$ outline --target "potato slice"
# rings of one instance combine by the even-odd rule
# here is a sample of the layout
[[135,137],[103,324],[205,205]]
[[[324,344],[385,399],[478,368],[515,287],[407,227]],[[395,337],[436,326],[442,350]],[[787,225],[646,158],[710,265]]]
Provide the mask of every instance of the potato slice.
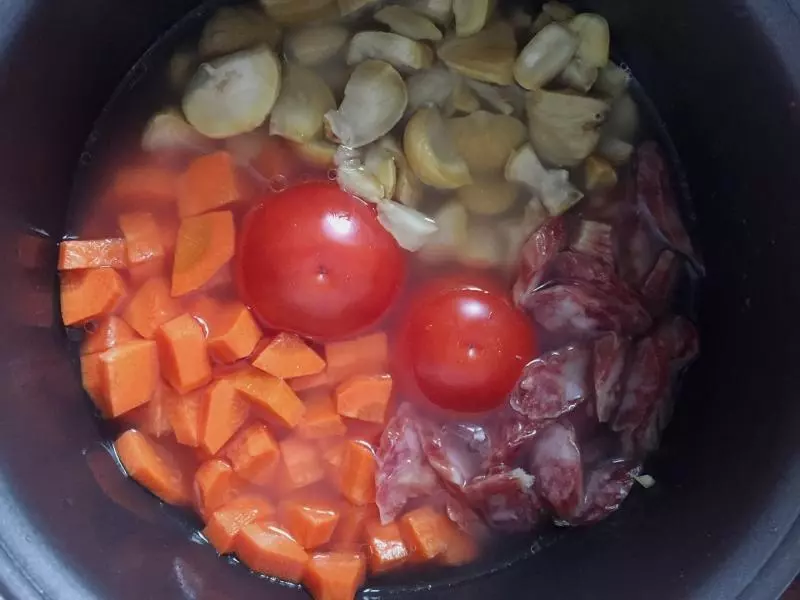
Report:
[[441,189],[454,189],[471,183],[472,179],[466,162],[459,154],[451,138],[447,127],[439,111],[434,108],[423,108],[413,116],[407,125],[404,137],[404,148],[406,156],[414,172],[423,183]]
[[600,140],[596,149],[597,153],[601,156],[606,159],[614,165],[619,166],[626,164],[630,159],[633,153],[634,148],[632,144],[614,137],[608,136],[603,132]]
[[448,111],[450,107],[450,102],[454,92],[456,75],[444,68],[434,67],[414,74],[407,79],[407,86],[409,99],[407,112],[413,113],[423,107],[436,106],[444,112]]
[[281,69],[279,60],[268,46],[260,46],[253,49],[242,51],[201,64],[197,72],[188,85],[183,100],[183,111],[189,123],[202,134],[212,138],[224,138],[253,130],[264,122],[276,102],[281,86]]
[[568,21],[574,17],[576,13],[570,6],[558,1],[550,1],[544,3],[542,7],[543,12],[549,16],[554,22],[564,22]]
[[598,93],[616,99],[622,96],[627,90],[631,77],[630,73],[612,62],[609,61],[607,65],[599,70],[596,82],[593,89]]
[[401,148],[392,136],[385,136],[376,142],[376,145],[389,153],[392,157],[394,161],[396,169],[396,181],[393,198],[399,202],[411,207],[415,207],[421,202],[423,193],[422,187],[421,183],[411,168]]
[[217,10],[213,17],[206,23],[198,43],[198,52],[202,60],[228,54],[262,44],[275,48],[281,39],[281,30],[274,21],[267,16],[263,10],[255,7],[241,6],[237,7],[223,7]]
[[391,233],[401,247],[409,251],[415,252],[422,248],[431,237],[438,231],[438,227],[434,220],[430,219],[421,212],[397,202],[388,201],[378,203],[378,220],[389,233]]
[[478,97],[474,91],[467,84],[464,78],[456,75],[456,79],[449,103],[450,110],[448,112],[456,113],[471,114],[479,110],[481,105]]
[[431,67],[433,63],[433,52],[429,47],[418,41],[392,33],[373,31],[364,31],[356,34],[352,39],[349,46],[347,56],[347,64],[354,65],[369,59],[382,60],[401,70],[414,71]]
[[453,0],[411,0],[409,7],[413,10],[429,18],[439,25],[447,26],[453,18]]
[[267,14],[280,24],[285,25],[299,25],[319,20],[335,18],[339,17],[339,10],[336,0],[260,0]]
[[492,8],[492,0],[453,0],[453,11],[455,19],[455,28],[457,36],[464,37],[472,35],[482,30],[490,16]]
[[603,68],[608,64],[610,47],[610,32],[608,22],[602,16],[591,13],[581,13],[574,17],[567,25],[572,32],[576,34],[579,39],[579,44],[577,50],[577,55],[588,67]]
[[321,65],[334,57],[343,49],[349,38],[348,30],[338,25],[330,24],[311,25],[294,31],[287,35],[284,44],[284,51],[288,59],[301,65],[310,67]]
[[492,268],[502,266],[505,262],[506,257],[505,242],[497,228],[481,223],[474,222],[469,224],[465,243],[460,246],[456,252],[458,261],[468,267],[483,268]]
[[[511,115],[517,112],[517,108],[508,96],[507,90],[513,86],[500,87],[466,78],[465,83],[483,102],[496,111],[505,115]],[[524,99],[522,100],[519,113],[524,115]],[[513,87],[518,89],[516,85]]]
[[526,187],[537,195],[551,216],[556,216],[562,214],[582,199],[584,195],[569,182],[569,173],[565,170],[549,170],[544,167],[530,144],[525,144],[510,157],[505,170],[505,176],[508,181],[518,183]]
[[312,140],[305,143],[300,143],[292,142],[291,145],[294,151],[303,161],[312,166],[324,169],[334,166],[334,158],[337,150],[337,146],[325,140]]
[[447,123],[449,132],[458,153],[464,160],[472,173],[493,174],[501,174],[512,152],[524,142],[527,136],[525,125],[519,120],[510,116],[493,114],[486,111],[477,111],[467,116],[451,119]]
[[426,40],[437,41],[442,39],[443,35],[441,31],[429,18],[401,5],[391,5],[381,8],[374,16],[375,20],[386,25],[395,33],[414,40]]
[[504,85],[511,84],[514,79],[513,72],[516,55],[516,43],[513,30],[506,22],[498,21],[474,35],[467,37],[455,37],[445,40],[438,49],[438,56],[449,68],[465,76],[489,83]]
[[598,69],[585,63],[581,58],[574,57],[563,71],[559,77],[559,81],[565,84],[569,87],[585,94],[594,86],[598,76]]
[[387,195],[383,186],[377,178],[367,170],[364,166],[359,164],[347,163],[337,167],[337,182],[341,189],[366,201],[374,203],[379,203],[387,200]]
[[521,52],[514,65],[514,76],[517,82],[524,88],[529,90],[542,87],[551,81],[565,69],[572,59],[578,47],[578,38],[565,27],[555,23],[546,26],[534,36]]
[[375,60],[369,60],[362,63],[354,70],[346,87],[343,101],[337,110],[328,112],[325,116],[326,127],[335,140],[348,147],[359,148],[371,143],[387,134],[401,119],[408,103],[408,95],[405,83],[399,73],[387,62]]
[[141,148],[147,152],[180,152],[185,151],[203,153],[211,151],[213,147],[213,142],[193,128],[184,118],[178,110],[168,109],[155,114],[145,126],[141,141]]
[[338,0],[339,11],[342,16],[347,16],[361,11],[369,6],[377,4],[379,0]]
[[629,94],[623,94],[614,101],[603,128],[603,134],[618,138],[627,141],[633,141],[638,132],[640,119],[638,106]]
[[392,153],[387,149],[377,144],[372,144],[367,150],[364,159],[364,165],[367,171],[380,182],[384,190],[384,197],[389,200],[394,196],[397,182],[397,167]]
[[457,192],[457,198],[470,213],[481,216],[494,216],[503,214],[513,207],[517,200],[519,189],[517,184],[502,179],[481,179],[461,188]]
[[457,200],[452,200],[447,202],[438,210],[434,213],[433,218],[439,229],[435,234],[430,237],[420,253],[420,257],[429,262],[439,262],[454,259],[459,248],[466,244],[469,218],[466,208]]
[[323,129],[323,118],[326,113],[336,109],[336,103],[332,93],[322,78],[313,71],[298,65],[289,65],[286,72],[279,97],[272,111],[270,122],[270,135],[277,135],[299,143],[307,142],[320,136]]
[[612,165],[606,160],[597,156],[590,156],[585,161],[583,167],[584,184],[586,189],[590,192],[607,190],[616,186],[618,180],[616,171]]

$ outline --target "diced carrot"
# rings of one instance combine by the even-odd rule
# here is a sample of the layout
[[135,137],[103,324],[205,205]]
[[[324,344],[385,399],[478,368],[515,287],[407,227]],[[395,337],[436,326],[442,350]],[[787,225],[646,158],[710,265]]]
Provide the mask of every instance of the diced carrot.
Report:
[[477,558],[479,553],[479,548],[477,542],[469,535],[457,527],[454,523],[450,522],[450,529],[446,536],[446,549],[438,558],[438,563],[448,566],[460,566],[471,562]]
[[230,464],[224,460],[213,458],[200,465],[195,474],[194,483],[194,494],[195,506],[202,517],[207,520],[213,512],[233,499],[235,492],[233,483],[235,475]]
[[293,538],[305,548],[310,549],[316,548],[325,544],[330,540],[339,519],[339,512],[332,504],[315,501],[305,501],[298,499],[287,499],[279,505],[280,524],[291,534]]
[[209,337],[213,319],[214,321],[222,309],[221,303],[217,300],[207,295],[202,294],[193,297],[188,303],[185,310],[194,318],[198,321],[206,332],[207,337]]
[[98,240],[64,240],[59,245],[59,256],[58,267],[60,271],[69,270],[107,267],[124,270],[127,266],[127,253],[125,240],[117,238]]
[[257,523],[251,523],[241,530],[235,541],[235,551],[242,562],[254,571],[267,575],[278,577],[285,580],[299,583],[304,573],[309,557],[305,550],[287,533],[272,525]]
[[306,411],[304,416],[297,428],[297,434],[306,439],[318,439],[335,436],[343,436],[346,432],[346,426],[337,411],[332,397],[327,392],[312,392],[305,401]]
[[289,381],[289,384],[293,390],[298,392],[302,391],[329,387],[328,373],[324,371],[318,374],[302,377],[294,378]]
[[218,380],[206,390],[201,417],[201,447],[210,455],[214,455],[227,443],[246,421],[249,413],[249,406],[247,402],[239,397],[238,393],[229,380]]
[[252,362],[253,366],[273,376],[285,379],[313,375],[320,373],[325,369],[325,361],[300,338],[296,335],[289,333],[278,333],[267,345]]
[[264,424],[260,423],[253,423],[237,433],[225,447],[222,451],[222,455],[228,459],[237,475],[256,484],[267,484],[273,479],[279,459],[279,448],[277,442]]
[[139,338],[135,331],[121,318],[115,315],[111,315],[102,319],[96,323],[94,329],[88,332],[81,345],[81,355],[90,354],[104,351],[117,346]]
[[219,151],[195,159],[180,178],[179,186],[178,211],[182,218],[194,216],[218,209],[241,200],[242,194],[234,160],[228,152]]
[[231,379],[238,391],[248,400],[264,411],[268,418],[287,428],[294,428],[301,420],[305,412],[305,406],[288,385],[282,380],[265,374],[255,369],[249,369],[235,373]]
[[400,520],[399,527],[408,548],[415,559],[425,561],[430,560],[445,552],[452,527],[452,523],[446,515],[430,506],[423,506],[407,513]]
[[64,325],[72,325],[113,312],[126,293],[126,285],[115,269],[105,268],[62,272],[61,277],[61,312]]
[[209,333],[208,346],[211,356],[219,362],[230,363],[245,358],[251,354],[261,338],[261,330],[247,307],[240,303],[234,303],[221,309],[214,320]]
[[111,202],[118,206],[140,206],[144,204],[167,204],[175,201],[177,194],[177,174],[169,169],[150,167],[134,167],[121,169],[116,173],[110,186],[105,195],[106,200]]
[[163,278],[167,276],[167,262],[164,258],[133,265],[128,268],[128,276],[131,283],[135,286],[139,286],[152,278]]
[[124,415],[124,420],[143,433],[158,438],[165,436],[173,432],[167,410],[167,405],[174,397],[174,393],[167,385],[159,385],[150,401]]
[[336,394],[337,410],[340,415],[364,421],[381,424],[385,423],[387,409],[391,397],[392,385],[392,379],[390,375],[357,375],[345,381],[336,388]]
[[323,479],[325,475],[324,469],[321,463],[318,450],[312,443],[295,438],[287,438],[279,443],[283,463],[286,473],[293,488],[298,489],[314,483]]
[[179,225],[177,220],[161,218],[157,220],[159,235],[162,246],[167,256],[172,256],[175,248],[178,228]]
[[362,554],[355,552],[327,552],[313,555],[308,563],[303,582],[315,600],[352,600],[356,595],[358,588],[364,583],[366,572],[366,560]]
[[203,409],[203,395],[199,392],[195,392],[182,396],[174,396],[167,401],[167,415],[176,439],[180,444],[197,448],[200,444],[201,433],[200,422]]
[[179,393],[184,394],[197,389],[208,383],[212,379],[211,365],[207,354],[205,335],[200,325],[189,314],[185,313],[162,325],[156,332],[155,339],[158,347],[163,376]]
[[386,372],[388,365],[388,341],[385,332],[378,332],[347,341],[327,343],[325,349],[328,379],[331,384],[335,384],[356,375],[374,375]]
[[163,278],[154,278],[148,280],[137,290],[124,310],[122,315],[126,322],[144,338],[152,338],[155,334],[159,327],[181,314],[181,308],[179,303],[170,296],[169,283]]
[[82,384],[85,390],[95,405],[106,418],[108,415],[108,405],[103,383],[103,366],[100,360],[100,353],[82,355],[80,359],[81,367]]
[[165,449],[150,439],[144,434],[135,430],[129,430],[121,435],[115,443],[116,451],[129,476],[169,504],[186,505],[191,502],[191,496],[190,485],[184,473],[172,455]]
[[130,266],[134,266],[150,262],[163,260],[165,256],[165,251],[163,246],[160,227],[152,214],[147,212],[122,213],[119,217],[119,227],[123,234],[127,251],[127,261]]
[[377,521],[379,517],[377,507],[373,504],[369,504],[364,506],[349,506],[342,511],[338,524],[333,536],[334,544],[339,548],[355,548],[365,544],[365,530],[366,524],[373,521]]
[[369,560],[370,570],[376,574],[392,570],[404,564],[409,558],[409,551],[402,537],[397,523],[391,523],[383,525],[376,521],[366,524],[366,533],[369,552]]
[[376,462],[373,453],[366,445],[354,440],[346,440],[342,460],[340,488],[342,495],[355,505],[364,505],[375,500],[375,480]]
[[176,297],[184,295],[201,287],[214,277],[216,273],[232,259],[235,249],[235,227],[232,213],[228,211],[218,211],[183,219],[178,232],[173,266],[172,283],[172,295]]
[[99,355],[102,372],[103,391],[107,405],[109,417],[117,417],[151,400],[159,382],[159,367],[157,350],[154,342],[146,340],[137,340],[108,350]]
[[266,499],[261,496],[253,494],[243,494],[228,502],[212,512],[203,531],[204,535],[220,554],[225,554],[233,551],[235,542],[238,535],[243,528],[252,523],[270,518],[275,512],[273,505]]
[[283,139],[273,136],[264,138],[259,154],[252,160],[252,166],[258,173],[271,182],[281,180],[288,184],[297,173],[299,165],[292,152]]

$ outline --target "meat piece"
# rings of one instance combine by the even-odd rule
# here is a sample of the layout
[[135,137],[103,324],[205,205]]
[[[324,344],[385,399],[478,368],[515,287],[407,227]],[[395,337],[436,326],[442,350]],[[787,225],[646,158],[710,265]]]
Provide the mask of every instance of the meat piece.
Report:
[[673,372],[677,371],[683,368],[695,359],[699,353],[699,336],[695,327],[687,318],[677,315],[673,315],[659,326],[655,334],[657,342],[670,359]]
[[533,488],[534,478],[522,469],[500,471],[476,478],[464,490],[465,496],[470,505],[477,511],[492,528],[504,531],[516,532],[529,531],[536,523],[540,516],[541,506]]
[[544,425],[541,421],[534,421],[523,415],[513,410],[508,410],[495,420],[491,435],[492,445],[491,464],[510,464],[514,462],[520,449],[525,443],[534,438]]
[[521,252],[520,273],[514,287],[513,296],[518,305],[522,303],[522,299],[540,285],[538,275],[544,266],[559,252],[566,247],[568,240],[568,234],[563,217],[557,217],[549,220],[536,231],[524,245]]
[[623,460],[612,460],[601,464],[590,470],[586,477],[585,492],[583,500],[575,515],[568,520],[568,524],[590,524],[601,520],[618,509],[621,504],[628,495],[634,483],[634,476],[638,475],[641,470],[639,466]]
[[462,487],[470,480],[487,470],[491,453],[491,444],[488,433],[482,426],[476,424],[456,423],[449,423],[442,426],[437,426],[429,422],[420,422],[420,431],[423,449],[430,464],[442,480],[457,487]]
[[616,257],[620,275],[629,286],[636,290],[640,290],[647,275],[652,269],[663,246],[663,242],[655,239],[651,226],[636,212],[632,212],[625,215],[620,221],[616,229]]
[[604,287],[613,287],[619,285],[623,285],[616,276],[612,266],[596,257],[572,251],[564,251],[552,258],[541,274],[541,282],[553,282],[564,283],[577,281]]
[[612,417],[618,406],[621,399],[621,391],[627,354],[630,346],[630,340],[612,332],[599,338],[594,342],[593,351],[594,364],[593,369],[596,414],[597,420],[603,423],[608,422]]
[[665,396],[668,392],[669,382],[669,356],[654,336],[649,336],[637,342],[631,354],[622,400],[618,411],[614,419],[612,427],[615,431],[631,431],[643,424],[653,409]]
[[587,346],[571,346],[547,354],[530,362],[525,368],[523,374],[516,387],[512,392],[509,401],[512,408],[535,423],[557,418],[570,411],[589,396],[591,389],[589,382],[590,352]]
[[583,498],[583,471],[580,452],[576,440],[575,431],[569,426],[557,422],[552,424],[537,437],[532,449],[530,467],[536,481],[536,491],[560,518],[569,519],[575,515]]
[[582,220],[579,225],[575,239],[571,245],[572,249],[580,253],[594,257],[613,267],[614,262],[613,249],[612,226],[606,223],[589,220]]
[[675,253],[666,248],[660,255],[653,268],[647,276],[641,288],[641,293],[645,305],[653,316],[659,316],[665,312],[671,302],[679,270],[680,263]]

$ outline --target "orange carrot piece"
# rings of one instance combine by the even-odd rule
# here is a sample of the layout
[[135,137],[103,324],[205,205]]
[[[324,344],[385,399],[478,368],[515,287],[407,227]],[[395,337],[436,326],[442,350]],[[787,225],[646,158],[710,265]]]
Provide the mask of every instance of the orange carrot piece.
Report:
[[277,442],[264,424],[260,423],[253,423],[237,433],[220,453],[229,460],[235,472],[242,478],[257,484],[263,484],[270,483],[274,476],[279,459],[279,448]]
[[151,440],[144,434],[135,430],[129,430],[122,434],[115,443],[115,448],[120,460],[129,476],[157,496],[169,504],[186,505],[191,502],[191,493],[189,483],[184,473],[174,458],[167,450]]
[[449,537],[451,532],[452,522],[445,514],[429,506],[423,506],[409,512],[402,517],[399,523],[401,533],[411,554],[418,560],[425,561],[433,559],[446,551]]
[[138,430],[152,437],[159,438],[167,435],[173,432],[167,411],[167,404],[174,399],[174,393],[167,385],[159,385],[150,401],[124,415],[124,420]]
[[366,524],[366,532],[369,555],[370,570],[376,574],[392,570],[406,563],[410,555],[407,547],[402,537],[397,523],[382,525],[377,521]]
[[179,228],[174,258],[172,278],[172,296],[177,297],[198,289],[212,279],[216,273],[232,259],[235,249],[235,227],[232,213],[228,211],[218,211],[184,219]]
[[261,496],[252,494],[246,494],[237,497],[212,512],[203,531],[204,535],[220,554],[225,554],[233,551],[236,538],[243,528],[252,523],[270,518],[275,512],[273,505],[267,500]]
[[375,480],[376,462],[373,453],[366,445],[354,440],[347,440],[344,444],[344,450],[342,458],[340,489],[342,495],[355,505],[362,505],[375,501]]
[[238,391],[249,401],[264,411],[268,417],[284,427],[293,428],[299,423],[305,412],[305,406],[293,391],[283,380],[272,377],[253,368],[235,373],[231,379]]
[[59,254],[58,269],[62,271],[69,270],[107,267],[124,270],[127,266],[127,253],[125,240],[117,238],[98,240],[64,240],[59,245]]
[[312,443],[295,438],[286,438],[279,443],[284,468],[292,488],[298,489],[314,483],[323,479],[325,475],[324,469],[317,449]]
[[181,313],[180,304],[171,297],[168,282],[161,277],[148,280],[137,290],[124,310],[122,315],[126,322],[140,335],[145,338],[152,338],[160,327],[177,316]]
[[319,439],[327,437],[342,436],[346,433],[347,428],[341,417],[337,412],[334,402],[330,395],[324,392],[313,392],[305,399],[306,412],[297,428],[297,434],[306,439]]
[[302,377],[294,378],[289,381],[289,384],[293,390],[297,392],[314,389],[325,388],[329,387],[328,373],[324,371],[318,374]]
[[313,555],[308,563],[303,582],[308,589],[314,600],[352,600],[356,595],[358,588],[364,583],[366,572],[366,560],[362,554],[355,552],[327,552]]
[[195,474],[193,487],[195,504],[200,515],[206,520],[210,517],[212,513],[233,499],[235,492],[233,483],[235,475],[229,463],[223,460],[214,458],[207,461],[200,465]]
[[205,335],[200,325],[189,314],[185,313],[162,325],[156,332],[155,339],[158,347],[163,376],[179,393],[184,394],[197,389],[211,381],[212,376],[211,365],[207,354]]
[[249,413],[249,406],[246,401],[239,397],[238,393],[229,380],[220,380],[211,385],[205,393],[206,396],[201,415],[201,447],[210,455],[214,455],[227,443],[246,421]]
[[470,535],[459,529],[456,524],[450,522],[450,527],[449,532],[445,532],[446,538],[446,549],[438,558],[438,563],[448,566],[460,566],[471,562],[477,558],[479,553],[479,548],[477,543]]
[[252,362],[253,366],[273,376],[285,379],[313,375],[320,373],[325,369],[325,361],[300,338],[296,335],[289,333],[278,333],[267,345]]
[[221,303],[217,300],[206,295],[199,295],[192,298],[188,303],[186,307],[186,312],[188,313],[200,323],[206,333],[209,338],[211,331],[212,323],[217,317],[222,309]]
[[364,421],[381,424],[385,423],[387,409],[390,401],[392,389],[392,379],[390,375],[358,375],[347,380],[336,388],[336,394],[337,410],[340,415]]
[[280,523],[292,537],[306,549],[312,549],[326,544],[331,538],[339,519],[339,512],[335,507],[317,502],[310,502],[299,499],[286,499],[279,507]]
[[97,322],[95,328],[86,335],[81,345],[81,355],[101,352],[139,338],[135,331],[120,317],[113,315],[104,318]]
[[167,416],[178,443],[195,448],[200,446],[201,432],[200,421],[203,409],[204,398],[199,391],[182,396],[173,396],[167,403]]
[[338,524],[333,536],[333,540],[336,546],[340,548],[348,547],[351,548],[358,547],[365,544],[365,530],[367,523],[379,520],[377,507],[373,504],[369,504],[364,506],[349,506],[342,511]]
[[157,259],[128,267],[128,276],[131,283],[135,286],[139,286],[153,278],[165,278],[167,274],[166,259]]
[[100,268],[75,271],[68,271],[61,274],[61,288],[60,293],[62,318],[65,325],[69,326],[113,312],[126,293],[126,286],[120,275],[114,269],[106,268]]
[[226,363],[231,363],[247,357],[252,353],[262,336],[261,330],[247,307],[240,303],[236,303],[222,308],[215,318],[209,332],[208,347],[212,357],[219,362]]
[[242,562],[254,571],[267,575],[278,577],[285,580],[299,583],[304,573],[309,557],[304,548],[288,534],[275,526],[258,523],[251,523],[241,530],[235,541],[235,551]]
[[119,206],[150,204],[168,204],[174,202],[177,196],[177,174],[169,169],[150,167],[134,167],[121,169],[115,175],[105,197],[109,201]]
[[388,340],[385,332],[378,332],[351,340],[326,344],[325,349],[328,379],[330,383],[335,384],[356,375],[374,375],[386,372],[388,365]]
[[182,218],[194,216],[221,208],[242,199],[242,189],[238,180],[235,163],[231,155],[224,151],[218,151],[195,159],[181,176],[179,184],[178,211]]
[[85,354],[80,357],[82,384],[85,390],[95,405],[106,418],[108,415],[108,405],[103,383],[103,366],[98,352],[94,354]]
[[165,250],[162,243],[162,235],[159,225],[151,213],[143,212],[136,212],[119,215],[119,227],[123,234],[127,251],[127,261],[130,266],[135,266],[150,262],[163,260],[165,256]]
[[102,372],[103,389],[109,416],[117,417],[151,400],[159,383],[159,367],[157,350],[154,342],[146,340],[138,340],[107,350],[99,355]]

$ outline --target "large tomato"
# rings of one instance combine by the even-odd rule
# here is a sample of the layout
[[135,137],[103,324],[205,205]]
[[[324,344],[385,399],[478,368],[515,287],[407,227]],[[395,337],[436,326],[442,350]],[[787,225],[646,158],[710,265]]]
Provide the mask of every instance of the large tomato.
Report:
[[427,285],[412,302],[400,335],[400,368],[426,398],[441,407],[462,412],[480,412],[492,409],[502,404],[520,376],[524,365],[533,358],[537,350],[535,332],[530,322],[496,286],[480,281],[471,282],[462,278],[446,278]]
[[300,185],[268,197],[248,215],[245,221],[236,261],[237,284],[241,295],[263,322],[275,329],[291,331],[320,340],[349,336],[379,319],[389,306],[402,285],[405,274],[405,255],[392,237],[379,223],[373,210],[361,201],[339,189],[335,183],[320,182]]

